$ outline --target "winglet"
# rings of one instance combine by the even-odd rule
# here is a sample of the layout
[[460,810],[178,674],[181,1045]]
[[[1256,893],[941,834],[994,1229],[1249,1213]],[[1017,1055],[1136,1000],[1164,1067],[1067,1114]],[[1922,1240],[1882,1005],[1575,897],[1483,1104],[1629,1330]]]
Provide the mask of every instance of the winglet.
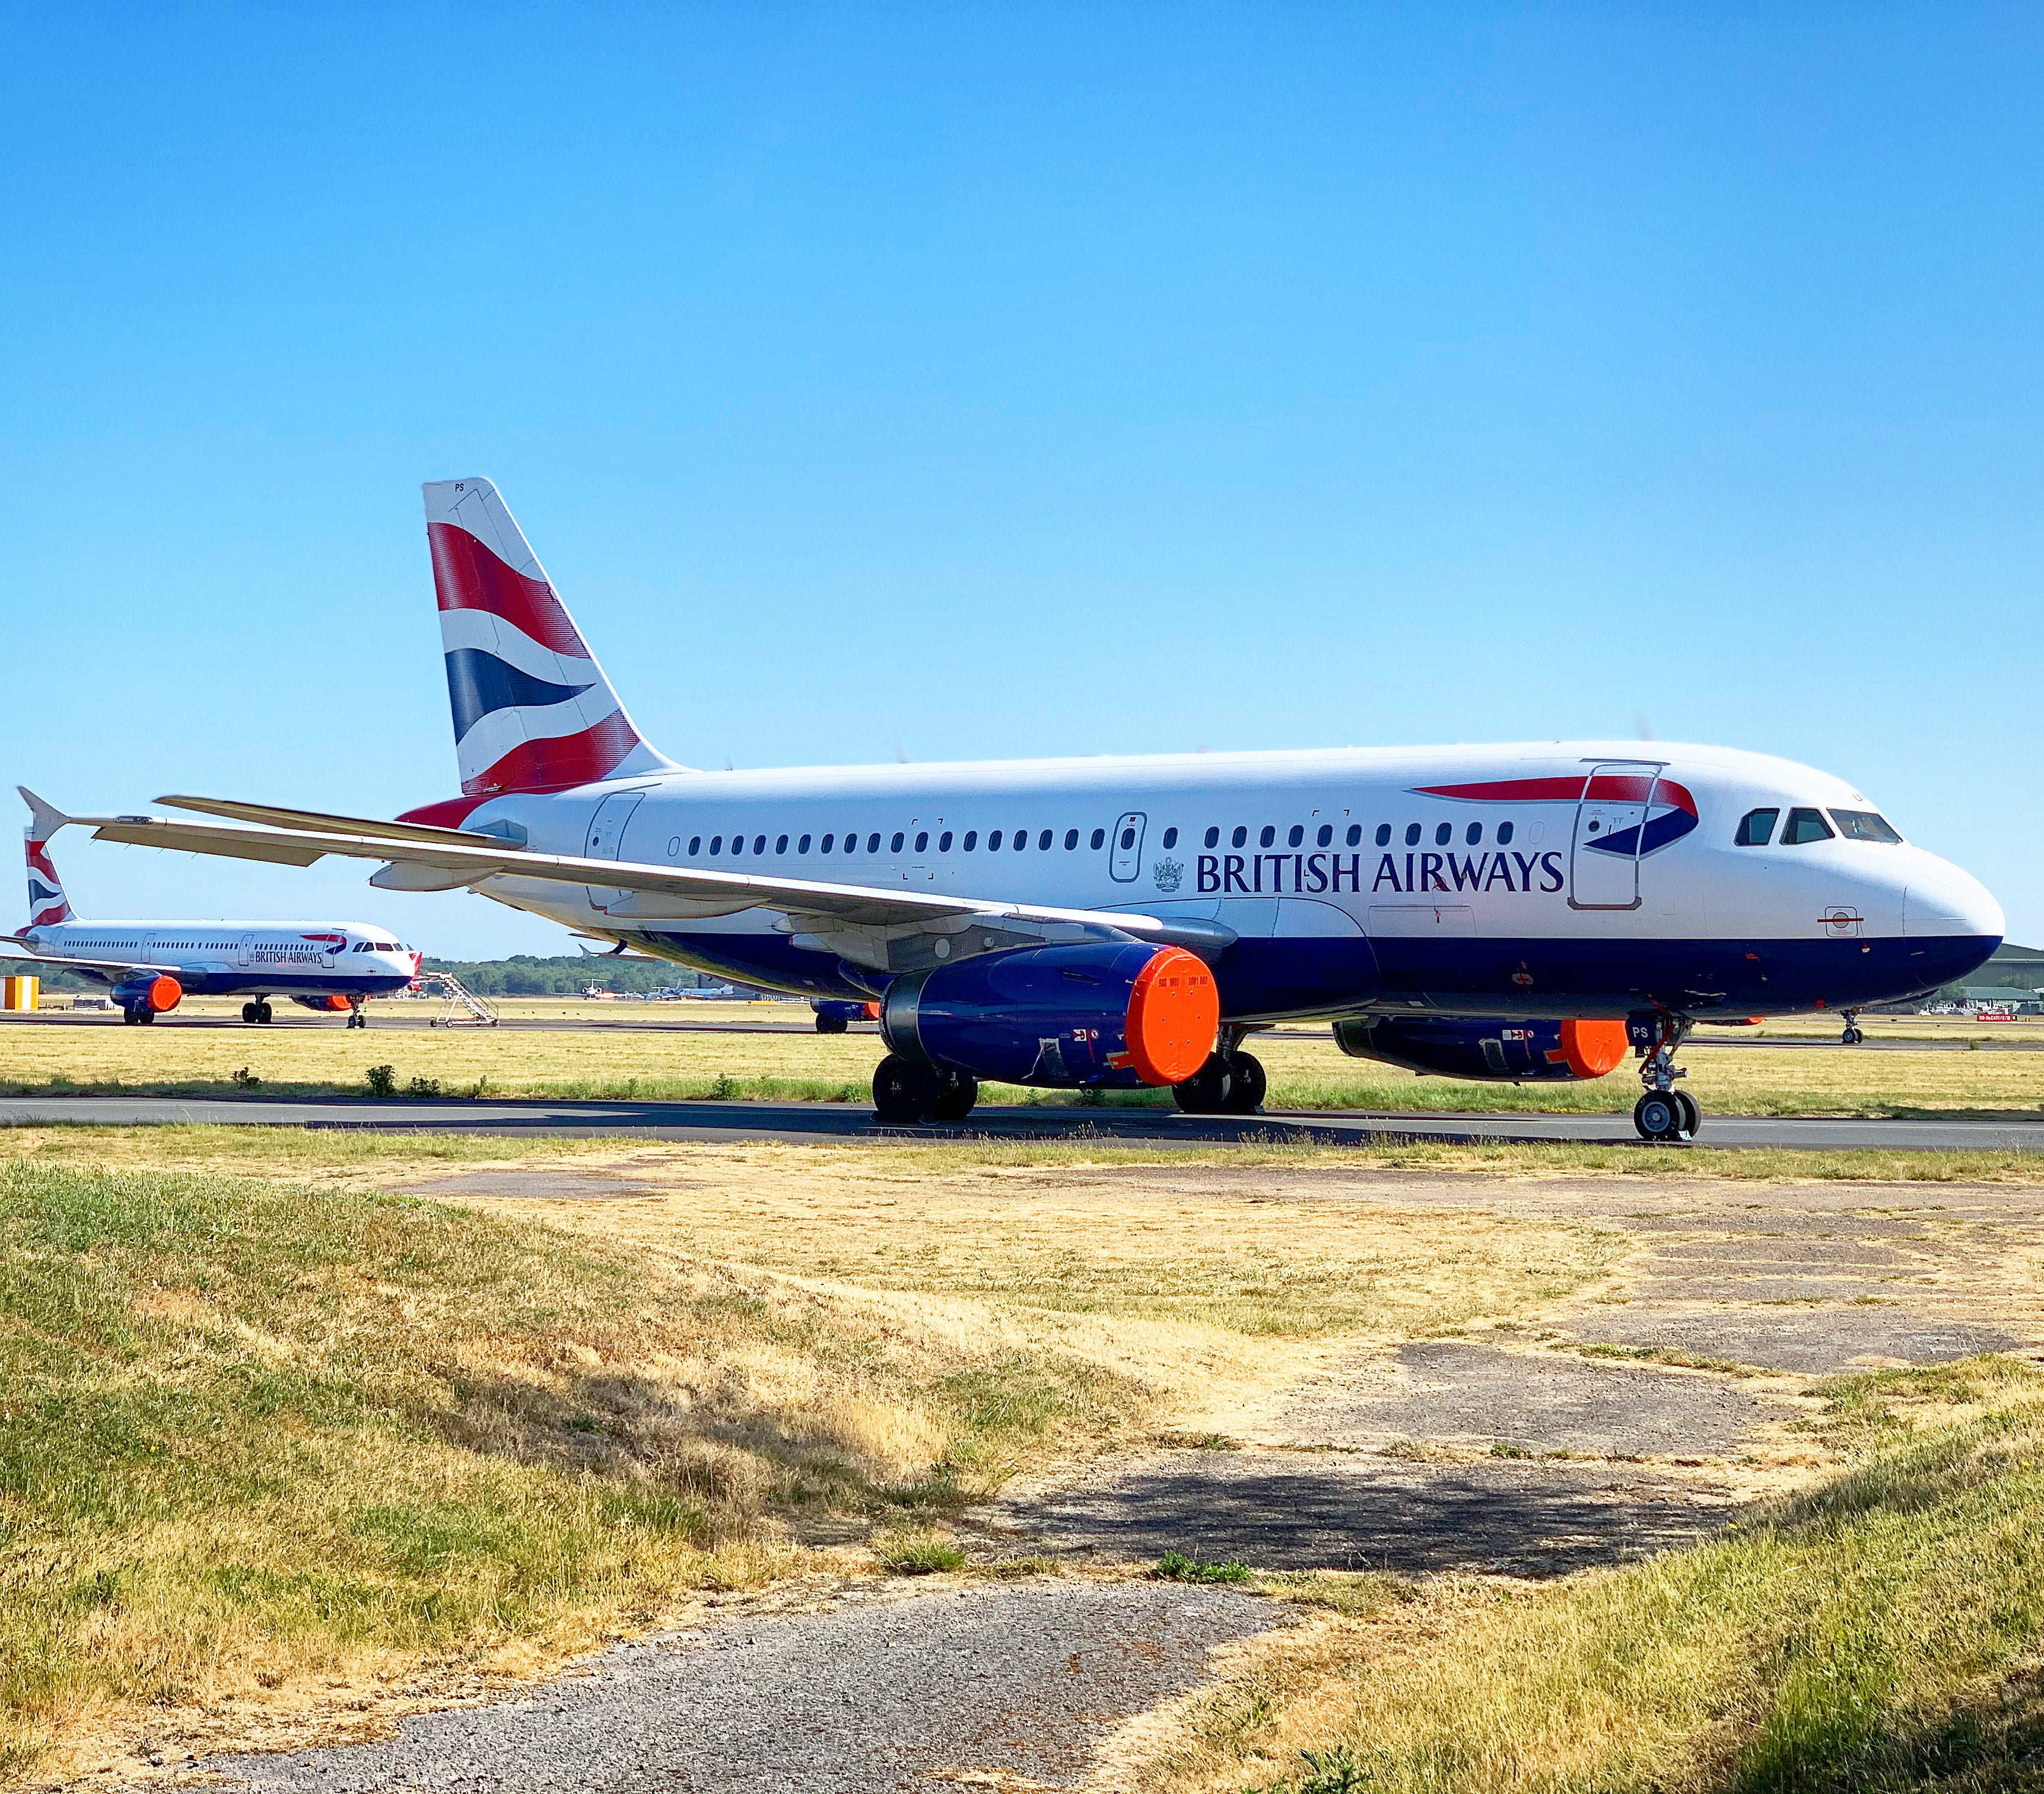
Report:
[[46,843],[57,831],[73,820],[24,786],[17,786],[17,792],[30,810],[29,838]]

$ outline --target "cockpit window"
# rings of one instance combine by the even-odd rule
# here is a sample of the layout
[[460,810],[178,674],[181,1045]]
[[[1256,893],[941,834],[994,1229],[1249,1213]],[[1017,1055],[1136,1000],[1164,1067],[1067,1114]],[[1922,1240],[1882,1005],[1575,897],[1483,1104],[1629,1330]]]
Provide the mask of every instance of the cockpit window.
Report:
[[1803,844],[1832,838],[1833,832],[1819,810],[1813,808],[1796,808],[1791,809],[1781,836],[1781,845]]
[[1903,839],[1878,812],[1835,809],[1829,812],[1841,835],[1848,839],[1899,844]]
[[1748,812],[1740,820],[1735,838],[1735,845],[1747,846],[1768,844],[1781,811],[1777,808],[1758,808]]

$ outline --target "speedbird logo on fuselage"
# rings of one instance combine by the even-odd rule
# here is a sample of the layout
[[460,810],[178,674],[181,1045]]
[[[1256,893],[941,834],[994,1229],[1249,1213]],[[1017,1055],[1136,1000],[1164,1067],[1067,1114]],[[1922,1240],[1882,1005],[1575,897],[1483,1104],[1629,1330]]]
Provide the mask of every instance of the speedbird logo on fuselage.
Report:
[[[1443,846],[1437,851],[1382,851],[1366,878],[1366,855],[1326,851],[1200,855],[1197,860],[1197,889],[1203,894],[1333,894],[1343,892],[1558,893],[1567,882],[1562,853],[1554,849],[1523,852],[1504,847],[1459,852]],[[1589,778],[1567,776],[1416,788],[1412,794],[1483,805],[1604,805],[1619,813],[1617,825],[1600,833],[1589,824],[1577,843],[1584,849],[1625,858],[1649,857],[1694,831],[1699,822],[1694,798],[1685,786],[1650,774],[1603,774]],[[1625,823],[1622,813],[1633,806],[1638,819]]]

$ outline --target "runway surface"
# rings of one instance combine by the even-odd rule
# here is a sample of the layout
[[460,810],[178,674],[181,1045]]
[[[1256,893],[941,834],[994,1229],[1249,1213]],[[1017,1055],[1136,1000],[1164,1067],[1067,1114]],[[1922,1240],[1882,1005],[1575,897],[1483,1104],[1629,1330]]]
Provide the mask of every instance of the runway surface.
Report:
[[[1450,1143],[1576,1143],[1640,1145],[1627,1114],[1384,1114],[1290,1111],[1244,1117],[1191,1116],[1163,1109],[981,1107],[963,1124],[884,1127],[863,1104],[632,1101],[211,1098],[42,1096],[0,1098],[0,1124],[202,1123],[436,1132],[795,1143],[824,1139],[986,1139],[1050,1141],[1085,1139],[1150,1144],[1266,1143],[1293,1139],[1343,1145],[1418,1139]],[[1924,1119],[1822,1119],[1707,1116],[1698,1147],[1940,1151],[2044,1151],[2044,1113],[2032,1117]]]

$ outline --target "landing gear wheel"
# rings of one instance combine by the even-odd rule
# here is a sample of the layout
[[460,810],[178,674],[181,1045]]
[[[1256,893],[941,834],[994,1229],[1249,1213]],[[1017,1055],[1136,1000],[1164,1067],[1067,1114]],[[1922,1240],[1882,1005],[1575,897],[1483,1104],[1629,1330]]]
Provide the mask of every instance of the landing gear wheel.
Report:
[[1224,1112],[1246,1115],[1256,1113],[1260,1108],[1267,1090],[1267,1077],[1259,1061],[1251,1055],[1238,1051],[1230,1062],[1231,1079],[1224,1104]]
[[1842,1034],[1842,1043],[1849,1046],[1856,1046],[1862,1043],[1865,1037],[1863,1031],[1856,1025],[1847,1025]]
[[256,1001],[254,1007],[256,1012],[254,1019],[258,1024],[269,1024],[274,1020],[274,1014],[271,1006],[266,998]]
[[1635,1127],[1644,1139],[1658,1143],[1674,1143],[1686,1137],[1688,1116],[1683,1097],[1673,1092],[1649,1091],[1640,1098],[1633,1113]]
[[889,1125],[916,1124],[932,1118],[943,1092],[940,1074],[933,1068],[891,1054],[882,1059],[873,1074],[872,1091],[876,1119]]
[[122,1011],[124,1024],[134,1025],[140,1022],[143,1018],[142,1013],[133,1008],[125,1008]]
[[258,1005],[252,1001],[243,1005],[241,1014],[243,1021],[246,1024],[254,1024],[259,1021]]
[[815,1030],[819,1034],[843,1034],[848,1031],[848,1021],[844,1016],[818,1012],[815,1019]]
[[157,1018],[157,1012],[152,1008],[144,1007],[133,1011],[133,1019],[139,1024],[153,1024]]
[[955,1123],[964,1120],[975,1107],[979,1093],[978,1080],[967,1074],[947,1070],[939,1074],[945,1081],[933,1105],[932,1118],[940,1122]]
[[1700,1129],[1701,1120],[1700,1108],[1695,1098],[1686,1091],[1677,1090],[1671,1093],[1681,1106],[1683,1112],[1682,1138],[1693,1139]]
[[1232,1082],[1229,1062],[1216,1053],[1189,1078],[1173,1087],[1174,1099],[1180,1111],[1190,1114],[1215,1114],[1225,1112]]

